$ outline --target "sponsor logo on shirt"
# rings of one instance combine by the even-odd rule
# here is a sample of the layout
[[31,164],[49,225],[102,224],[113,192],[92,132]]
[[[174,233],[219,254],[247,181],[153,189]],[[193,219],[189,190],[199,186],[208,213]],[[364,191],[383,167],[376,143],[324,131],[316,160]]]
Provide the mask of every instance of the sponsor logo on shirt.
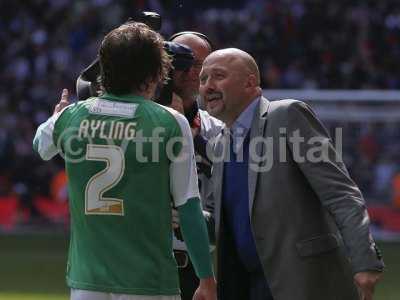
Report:
[[88,109],[91,114],[101,115],[116,116],[121,117],[132,118],[135,114],[138,104],[132,103],[125,103],[100,99],[96,99],[91,104]]

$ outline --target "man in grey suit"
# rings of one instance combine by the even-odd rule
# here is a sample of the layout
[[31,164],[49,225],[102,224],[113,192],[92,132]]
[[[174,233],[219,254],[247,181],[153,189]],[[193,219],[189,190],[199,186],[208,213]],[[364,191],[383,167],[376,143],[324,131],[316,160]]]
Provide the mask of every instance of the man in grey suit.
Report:
[[238,49],[224,49],[213,52],[205,59],[200,76],[200,93],[208,111],[227,125],[217,139],[214,150],[213,180],[215,208],[214,213],[218,252],[218,283],[220,300],[333,300],[372,299],[375,286],[379,279],[384,266],[379,252],[370,234],[369,220],[362,194],[350,177],[339,157],[326,130],[306,104],[295,100],[269,101],[261,96],[259,71],[254,59],[247,53]]

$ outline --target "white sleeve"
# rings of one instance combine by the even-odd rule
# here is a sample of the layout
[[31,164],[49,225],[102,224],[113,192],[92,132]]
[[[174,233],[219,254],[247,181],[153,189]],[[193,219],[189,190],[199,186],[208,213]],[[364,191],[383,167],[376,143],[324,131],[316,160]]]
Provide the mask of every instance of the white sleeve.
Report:
[[53,136],[54,126],[56,121],[61,114],[61,112],[59,112],[50,117],[48,120],[40,125],[37,130],[33,142],[33,146],[43,160],[49,160],[57,154],[58,150],[56,146],[53,141]]
[[170,188],[175,206],[179,206],[183,205],[191,198],[199,198],[198,179],[196,166],[192,133],[188,122],[184,116],[175,112],[173,114],[181,129],[182,135],[182,148],[179,154],[171,160],[170,168],[169,172],[170,176]]

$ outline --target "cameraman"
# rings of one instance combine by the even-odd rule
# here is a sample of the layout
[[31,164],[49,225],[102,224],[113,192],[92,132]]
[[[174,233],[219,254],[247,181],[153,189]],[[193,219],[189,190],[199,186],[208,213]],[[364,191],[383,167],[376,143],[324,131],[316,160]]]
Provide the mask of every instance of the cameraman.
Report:
[[[217,119],[209,115],[205,110],[199,109],[198,101],[199,81],[199,74],[201,70],[203,61],[212,51],[212,47],[211,43],[205,35],[195,32],[185,31],[173,35],[169,40],[190,47],[194,56],[192,67],[184,71],[179,71],[175,70],[172,77],[173,81],[173,91],[175,94],[172,100],[172,107],[183,112],[191,125],[194,138],[195,150],[197,154],[197,164],[199,179],[199,187],[204,213],[208,221],[209,227],[212,221],[210,215],[207,211],[212,211],[213,207],[212,190],[210,178],[211,164],[210,160],[204,155],[204,146],[207,141],[217,136],[223,127],[223,123]],[[194,270],[187,253],[185,244],[174,238],[174,252],[179,268],[179,274],[182,292],[182,300],[187,300],[191,299],[198,284],[198,280],[195,274]],[[174,226],[179,228],[179,222],[176,211],[174,211]],[[210,236],[211,241],[214,238]]]

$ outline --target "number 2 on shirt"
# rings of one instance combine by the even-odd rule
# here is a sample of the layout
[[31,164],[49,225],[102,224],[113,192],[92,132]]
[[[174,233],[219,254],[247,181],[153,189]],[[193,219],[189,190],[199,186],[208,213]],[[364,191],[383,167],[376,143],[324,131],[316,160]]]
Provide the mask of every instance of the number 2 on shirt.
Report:
[[104,197],[103,194],[118,184],[124,174],[125,166],[125,160],[123,151],[121,147],[113,145],[103,145],[87,144],[86,160],[97,161],[102,161],[106,163],[106,168],[97,173],[88,180],[85,191],[85,215],[118,215],[123,216],[124,214],[123,199]]

